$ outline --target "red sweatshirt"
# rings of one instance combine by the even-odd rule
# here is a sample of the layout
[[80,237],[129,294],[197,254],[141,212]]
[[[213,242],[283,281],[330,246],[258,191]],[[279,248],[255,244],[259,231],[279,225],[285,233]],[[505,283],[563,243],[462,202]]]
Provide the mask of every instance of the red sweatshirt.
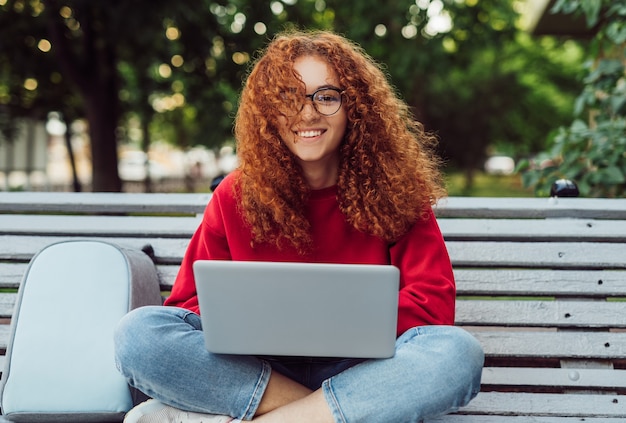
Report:
[[413,326],[441,324],[454,324],[455,284],[450,261],[442,236],[432,211],[426,221],[419,221],[397,242],[390,244],[376,237],[362,233],[347,224],[336,199],[336,187],[313,191],[309,200],[308,217],[310,221],[314,251],[303,257],[290,248],[278,249],[269,245],[258,245],[252,249],[250,229],[237,210],[237,205],[232,190],[235,171],[222,181],[207,206],[201,223],[191,240],[183,260],[170,296],[166,301],[166,305],[182,307],[199,314],[199,310],[192,268],[193,261],[201,259],[221,259],[247,261],[275,261],[291,262],[296,261],[337,263],[392,264],[399,268],[401,277],[400,284],[397,336]]

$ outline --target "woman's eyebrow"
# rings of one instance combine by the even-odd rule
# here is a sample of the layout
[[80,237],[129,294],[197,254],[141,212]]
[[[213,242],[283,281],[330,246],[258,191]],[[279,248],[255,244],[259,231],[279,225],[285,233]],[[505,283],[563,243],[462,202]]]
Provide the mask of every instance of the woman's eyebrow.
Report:
[[319,86],[312,91],[314,92],[320,90],[327,89],[331,89],[342,90],[341,88],[336,86],[332,84],[327,84]]

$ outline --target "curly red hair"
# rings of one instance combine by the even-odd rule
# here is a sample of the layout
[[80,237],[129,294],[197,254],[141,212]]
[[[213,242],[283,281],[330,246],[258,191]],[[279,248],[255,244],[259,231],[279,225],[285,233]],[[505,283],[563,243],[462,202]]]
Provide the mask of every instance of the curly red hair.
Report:
[[336,74],[344,92],[344,104],[348,119],[346,133],[340,148],[340,162],[337,186],[339,207],[353,227],[381,238],[391,243],[407,232],[417,219],[425,217],[432,204],[445,195],[437,157],[433,154],[436,138],[425,132],[422,125],[414,119],[405,102],[400,99],[379,65],[356,44],[337,34],[321,31],[307,32],[296,31],[280,34],[274,38],[252,68],[242,92],[235,124],[235,134],[240,165],[240,173],[235,187],[240,199],[241,211],[252,229],[254,243],[270,242],[282,247],[286,241],[303,253],[310,248],[309,223],[304,213],[310,190],[294,157],[279,136],[279,114],[286,94],[298,87],[300,96],[304,85],[293,68],[294,60],[304,56],[315,56],[325,61]]

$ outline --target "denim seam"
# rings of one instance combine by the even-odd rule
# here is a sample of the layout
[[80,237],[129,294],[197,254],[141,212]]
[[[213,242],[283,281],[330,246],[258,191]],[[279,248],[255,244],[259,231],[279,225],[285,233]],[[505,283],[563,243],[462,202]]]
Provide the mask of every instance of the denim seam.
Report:
[[[202,330],[201,326],[201,322],[199,320],[199,315],[193,312],[186,310],[185,309],[185,313],[182,314],[181,317],[182,320],[197,330]],[[199,326],[195,324],[196,322],[192,323],[189,319],[189,317],[193,317],[199,324]]]
[[271,372],[271,366],[265,361],[261,359],[262,365],[262,370],[259,378],[255,386],[250,400],[242,416],[237,418],[240,418],[246,420],[253,418],[260,403],[263,395],[267,386]]
[[327,380],[323,382],[322,387],[325,398],[335,421],[341,423],[348,423],[342,411],[338,401],[334,393],[333,389],[331,385],[331,379],[327,379]]

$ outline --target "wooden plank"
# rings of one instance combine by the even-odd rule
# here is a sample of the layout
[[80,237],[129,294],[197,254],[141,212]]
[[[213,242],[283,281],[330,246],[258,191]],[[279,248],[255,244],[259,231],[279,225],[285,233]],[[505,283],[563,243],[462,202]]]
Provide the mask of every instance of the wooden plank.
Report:
[[68,236],[74,235],[83,237],[94,236],[129,236],[142,238],[151,237],[173,237],[190,238],[201,222],[201,217],[133,216],[104,216],[82,215],[75,216],[61,215],[0,215],[0,234],[13,235],[45,235]]
[[161,289],[166,291],[171,290],[180,266],[177,264],[169,264],[167,265],[157,265],[157,273],[160,281]]
[[626,199],[560,198],[556,199],[546,198],[512,198],[450,197],[441,200],[434,209],[438,217],[483,218],[545,218],[560,217],[610,219],[626,219]]
[[[0,349],[2,350],[6,350],[8,343],[10,335],[10,325],[8,324],[0,324]],[[4,359],[5,357],[3,353],[0,357],[0,358]]]
[[[439,223],[446,239],[451,241],[468,240],[478,241],[482,240],[557,241],[619,241],[624,242],[626,238],[626,221],[600,221],[569,219],[528,220],[443,219]],[[185,217],[181,216],[171,217],[76,215],[3,214],[0,219],[0,233],[13,234],[85,234],[102,232],[106,230],[113,230],[117,233],[142,234],[135,229],[136,225],[142,228],[146,234],[178,234],[190,236],[199,223],[199,217]]]
[[482,346],[487,356],[510,359],[521,358],[554,358],[559,359],[563,358],[576,359],[621,360],[626,359],[626,332],[566,332],[519,330],[486,330],[478,328],[468,328],[469,332],[473,334]]
[[426,419],[424,423],[582,423],[624,423],[624,419],[620,417],[615,418],[605,417],[595,418],[597,417],[552,417],[530,416],[513,416],[507,415],[505,416],[473,415],[451,414],[431,419]]
[[454,267],[516,267],[564,269],[568,268],[585,269],[626,269],[626,245],[617,243],[601,243],[583,242],[577,243],[555,242],[485,242],[451,241],[446,243]]
[[92,213],[96,214],[115,213],[167,213],[202,214],[212,195],[208,193],[192,194],[180,193],[85,193],[51,192],[0,192],[0,212],[10,213],[19,212],[37,212],[54,213],[58,212],[71,213]]
[[482,385],[496,385],[526,387],[556,387],[581,388],[622,389],[626,388],[626,370],[621,370],[573,368],[530,368],[508,367],[488,367],[483,369],[482,380]]
[[[562,271],[507,269],[490,270],[480,269],[461,269],[455,271],[457,286],[457,295],[464,296],[570,296],[578,298],[593,298],[622,297],[626,296],[626,273],[622,271]],[[20,262],[5,262],[0,264],[0,288],[15,289],[19,286],[28,263]],[[171,287],[178,270],[178,265],[158,265],[157,269],[162,286]]]
[[[609,269],[613,268],[626,269],[626,246],[618,244],[581,243],[580,245],[556,243],[482,243],[454,242],[448,245],[454,266],[466,267],[470,264],[485,267],[485,257],[494,257],[487,265],[502,267],[518,267],[522,266],[535,267],[588,268]],[[40,249],[54,242],[70,239],[85,239],[81,237],[24,236],[0,235],[0,260],[27,260]],[[147,242],[154,247],[158,260],[163,263],[180,263],[189,241],[185,239],[113,237],[109,238],[93,236],[88,238],[113,242],[124,246],[141,249]],[[467,249],[475,249],[480,251],[471,251]]]
[[[558,359],[562,358],[575,359],[602,359],[609,360],[618,359],[622,360],[626,359],[626,333],[603,333],[591,332],[585,333],[553,332],[481,331],[473,329],[469,330],[481,344],[487,357],[505,358],[513,360],[524,358],[553,358]],[[0,349],[6,348],[9,334],[8,324],[0,324]]]
[[123,237],[102,237],[94,236],[90,237],[70,236],[24,236],[0,235],[0,261],[8,261],[27,262],[40,250],[53,243],[70,240],[87,239],[114,243],[121,246],[140,250],[149,243],[154,249],[156,262],[160,264],[180,264],[190,239],[174,238],[149,238],[145,239],[141,238]]
[[626,328],[626,302],[580,301],[508,301],[486,300],[458,300],[456,307],[456,324],[467,325],[514,326],[537,327],[574,327],[597,328]]
[[505,415],[571,417],[626,418],[626,395],[578,394],[551,394],[481,392],[468,406],[461,408],[460,413],[467,414]]
[[[565,220],[491,220],[450,219],[439,222],[447,241],[461,241],[466,240],[479,241],[483,240],[514,241],[573,241],[598,242],[603,241],[626,242],[626,221],[601,221]],[[121,233],[144,235],[173,234],[190,236],[201,221],[199,217],[171,217],[76,215],[47,215],[5,214],[0,217],[0,233],[11,234],[81,234],[98,233],[110,230]],[[145,233],[138,232],[136,227],[140,227]]]
[[556,270],[534,269],[470,269],[456,268],[454,272],[457,285],[457,295],[521,296],[563,296],[599,298],[626,296],[626,272],[622,270]]
[[27,268],[27,264],[22,262],[17,263],[15,262],[0,262],[0,289],[17,289],[22,280],[23,275]]
[[476,241],[484,240],[513,241],[528,241],[577,242],[581,241],[590,242],[626,242],[626,221],[587,219],[560,218],[544,219],[460,219],[438,219],[439,225],[446,240],[455,241],[471,240]]
[[[485,269],[455,268],[458,295],[501,296],[567,296],[597,298],[626,296],[626,273],[622,270],[593,270],[589,271],[577,270],[513,269]],[[0,260],[22,260],[22,262],[8,262],[0,263],[0,288],[17,288],[27,265],[23,261],[27,260],[41,248],[45,246],[47,241],[53,242],[72,237],[40,237],[24,238],[18,241],[11,237],[0,238]],[[150,239],[143,241],[158,247],[161,242],[157,239]],[[100,238],[114,242],[118,239]]]
[[[188,213],[195,214],[202,213],[211,196],[209,193],[192,194],[166,193],[72,193],[42,192],[1,192],[0,197],[0,212],[66,212],[99,213],[134,213],[138,212],[155,213]],[[439,217],[538,218],[563,217],[609,219],[626,219],[626,199],[560,198],[556,200],[543,198],[491,198],[469,197],[450,197],[440,201],[435,211]]]
[[14,309],[17,297],[17,293],[0,293],[0,318],[10,318],[13,314]]

